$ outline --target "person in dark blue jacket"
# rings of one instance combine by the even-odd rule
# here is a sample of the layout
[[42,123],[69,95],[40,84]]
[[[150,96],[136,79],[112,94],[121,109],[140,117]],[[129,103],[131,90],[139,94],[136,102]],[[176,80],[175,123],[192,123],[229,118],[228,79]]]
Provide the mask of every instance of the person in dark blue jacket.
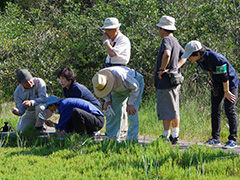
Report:
[[104,125],[104,116],[102,112],[95,106],[91,103],[85,100],[77,98],[71,98],[61,99],[57,96],[51,95],[46,100],[46,109],[48,109],[52,112],[58,113],[61,115],[57,124],[52,122],[53,121],[47,120],[46,119],[45,124],[49,126],[54,126],[55,124],[55,128],[59,131],[63,131],[63,130],[67,133],[71,132],[75,132],[80,134],[84,134],[87,133],[87,135],[92,136],[94,131],[99,131]]
[[102,110],[100,102],[96,99],[89,89],[85,86],[76,82],[75,77],[74,71],[70,68],[64,68],[59,71],[58,76],[59,81],[63,89],[65,99],[66,98],[78,98],[83,99],[90,102],[101,110]]
[[238,122],[236,114],[235,107],[237,101],[239,80],[235,70],[228,60],[223,55],[206,48],[198,41],[194,40],[187,43],[185,48],[185,52],[182,56],[182,58],[188,58],[193,62],[197,62],[202,69],[207,71],[210,78],[212,84],[211,95],[211,110],[212,132],[212,138],[208,140],[205,144],[211,146],[216,145],[220,145],[221,117],[222,105],[224,100],[224,106],[226,115],[228,119],[230,136],[229,134],[228,138],[228,142],[222,148],[233,148],[237,146],[236,139],[237,141],[237,136]]

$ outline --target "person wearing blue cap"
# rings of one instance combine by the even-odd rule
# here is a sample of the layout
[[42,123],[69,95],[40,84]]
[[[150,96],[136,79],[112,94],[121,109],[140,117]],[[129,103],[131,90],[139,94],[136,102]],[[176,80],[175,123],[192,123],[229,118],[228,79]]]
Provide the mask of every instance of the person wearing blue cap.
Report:
[[208,49],[198,41],[194,40],[186,44],[185,51],[181,58],[188,58],[192,62],[197,62],[200,67],[204,70],[207,71],[212,84],[211,91],[211,112],[212,134],[212,138],[211,138],[203,144],[210,146],[215,146],[220,145],[221,118],[222,106],[224,101],[224,106],[226,115],[228,119],[230,136],[228,136],[228,140],[222,148],[235,148],[237,145],[237,137],[238,121],[235,109],[236,104],[238,95],[238,90],[239,80],[237,74],[235,70],[226,57],[221,54]]
[[61,99],[57,96],[51,95],[46,100],[46,109],[48,109],[52,112],[59,114],[60,114],[60,117],[58,123],[54,123],[50,120],[46,120],[45,124],[52,127],[53,125],[59,131],[64,131],[67,133],[75,132],[81,134],[85,134],[86,132],[88,136],[93,136],[93,132],[95,131],[99,131],[104,125],[104,116],[102,112],[95,106],[91,103],[85,100],[77,98],[71,98]]
[[[14,93],[14,99],[16,107],[12,109],[12,113],[15,115],[20,116],[19,121],[17,125],[17,131],[19,132],[23,131],[31,124],[35,125],[35,128],[41,131],[44,130],[43,123],[43,122],[38,116],[38,114],[43,112],[45,107],[45,102],[47,97],[46,88],[46,84],[43,79],[35,77],[32,76],[30,72],[26,69],[21,69],[17,71],[16,76],[17,80],[19,84]],[[46,111],[44,115],[47,119],[48,118],[53,114],[49,111]]]

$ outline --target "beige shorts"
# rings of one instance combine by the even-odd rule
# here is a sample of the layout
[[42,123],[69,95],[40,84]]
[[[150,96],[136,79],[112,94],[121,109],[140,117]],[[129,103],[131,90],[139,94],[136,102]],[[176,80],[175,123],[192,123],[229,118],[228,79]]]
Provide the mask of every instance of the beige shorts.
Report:
[[174,119],[179,118],[179,97],[180,89],[181,85],[179,85],[175,87],[170,89],[158,89],[156,90],[157,108],[157,115],[159,120],[168,119]]

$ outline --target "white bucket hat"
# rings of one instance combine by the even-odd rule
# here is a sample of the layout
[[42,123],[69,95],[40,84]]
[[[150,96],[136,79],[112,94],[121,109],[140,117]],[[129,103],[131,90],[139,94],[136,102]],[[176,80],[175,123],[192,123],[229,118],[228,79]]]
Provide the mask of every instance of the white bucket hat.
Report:
[[202,46],[200,42],[196,40],[191,40],[193,41],[188,42],[185,47],[185,51],[183,55],[182,54],[182,58],[186,59],[190,57],[192,53],[197,51],[203,48],[202,47]]
[[105,18],[104,25],[100,28],[105,29],[116,29],[120,27],[121,25],[118,20],[119,19],[112,17],[110,17],[106,19]]
[[94,92],[96,96],[101,98],[105,97],[112,91],[115,79],[112,73],[108,70],[103,70],[93,76],[92,80]]
[[159,23],[158,22],[157,26],[167,30],[176,30],[175,23],[175,19],[173,17],[167,16],[162,16]]

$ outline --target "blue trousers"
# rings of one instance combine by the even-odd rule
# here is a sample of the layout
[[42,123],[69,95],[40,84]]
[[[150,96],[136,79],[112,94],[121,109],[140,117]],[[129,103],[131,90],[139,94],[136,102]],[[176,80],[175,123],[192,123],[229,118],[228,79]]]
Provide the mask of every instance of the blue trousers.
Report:
[[[126,90],[126,91],[117,92],[113,92],[111,93],[112,99],[112,108],[115,114],[115,116],[106,116],[106,128],[107,138],[113,139],[120,140],[120,136],[121,130],[120,128],[122,123],[122,117],[123,113],[121,112],[125,111],[128,98],[130,94],[130,90]],[[143,91],[144,87],[144,81],[143,76],[139,73],[136,72],[136,76],[135,77],[139,84],[139,87],[140,91],[136,101],[134,105],[137,112],[133,115],[128,115],[129,124],[127,138],[129,140],[137,141],[138,140],[139,122],[138,111]]]

